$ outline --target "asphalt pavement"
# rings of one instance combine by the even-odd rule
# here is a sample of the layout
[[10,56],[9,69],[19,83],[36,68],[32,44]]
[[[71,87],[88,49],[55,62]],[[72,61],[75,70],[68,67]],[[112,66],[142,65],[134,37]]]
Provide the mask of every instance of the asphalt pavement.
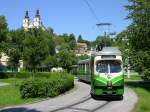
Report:
[[64,94],[54,98],[49,98],[42,101],[31,104],[27,104],[16,106],[8,107],[0,109],[0,112],[130,112],[134,107],[134,106],[138,100],[138,98],[134,91],[127,87],[125,87],[125,91],[124,98],[123,100],[111,100],[99,99],[95,99],[91,98],[90,93],[90,85],[86,84],[82,82],[75,81],[75,88],[68,92],[67,92]]

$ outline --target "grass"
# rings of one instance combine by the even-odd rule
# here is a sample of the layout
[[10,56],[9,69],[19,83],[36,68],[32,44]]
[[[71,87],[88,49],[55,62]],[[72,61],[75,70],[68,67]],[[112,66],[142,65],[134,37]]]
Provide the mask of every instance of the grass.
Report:
[[20,104],[31,103],[35,101],[42,99],[40,98],[34,98],[22,99],[20,94],[19,87],[19,86],[24,79],[20,79],[16,78],[17,79],[13,78],[8,78],[10,79],[0,79],[0,83],[1,82],[9,83],[11,85],[5,86],[0,87],[0,107],[4,107],[7,106]]
[[150,83],[144,83],[130,82],[126,82],[126,85],[132,88],[137,94],[139,99],[135,107],[132,112],[150,112],[150,108],[149,104],[150,98]]
[[130,76],[130,78],[128,78],[128,75],[126,71],[124,77],[125,79],[126,80],[143,80],[139,74],[137,72],[131,71]]
[[125,80],[144,80],[140,77],[142,76],[136,75],[131,75],[129,79],[127,75],[125,75],[125,78],[124,76]]
[[0,79],[0,82],[9,83],[11,85],[20,85],[21,83],[24,79],[14,78],[9,78],[7,79]]
[[[32,103],[36,101],[41,101],[39,100],[44,99],[39,97],[35,98],[21,98],[20,90],[20,86],[25,79],[28,79],[26,78],[7,78],[5,79],[0,79],[0,82],[9,83],[9,85],[5,86],[0,86],[0,107],[3,107],[15,105],[28,103]],[[41,76],[41,75],[35,77],[39,77],[40,80],[42,76],[43,77],[47,78],[47,77],[51,79],[51,78],[55,78],[57,75],[56,73],[52,75],[51,74],[45,75],[45,74]]]
[[0,107],[2,107],[12,105],[22,104],[29,103],[33,103],[31,102],[36,101],[40,99],[41,98],[34,98],[22,99],[20,95],[19,86],[15,86],[11,85],[10,86],[6,86],[0,87]]

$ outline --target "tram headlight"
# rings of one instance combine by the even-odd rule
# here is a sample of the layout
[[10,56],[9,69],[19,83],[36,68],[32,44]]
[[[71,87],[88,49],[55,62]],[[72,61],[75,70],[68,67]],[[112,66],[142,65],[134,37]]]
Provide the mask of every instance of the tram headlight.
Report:
[[111,87],[112,86],[112,82],[110,81],[108,81],[107,84],[108,87]]

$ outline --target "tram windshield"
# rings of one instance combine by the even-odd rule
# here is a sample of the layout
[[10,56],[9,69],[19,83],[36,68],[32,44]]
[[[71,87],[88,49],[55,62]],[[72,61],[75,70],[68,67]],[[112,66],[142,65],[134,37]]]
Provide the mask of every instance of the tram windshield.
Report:
[[103,61],[97,61],[96,66],[96,71],[99,73],[110,73],[108,72],[113,73],[117,73],[121,71],[121,65],[120,61],[113,60],[109,61],[111,60],[105,60]]

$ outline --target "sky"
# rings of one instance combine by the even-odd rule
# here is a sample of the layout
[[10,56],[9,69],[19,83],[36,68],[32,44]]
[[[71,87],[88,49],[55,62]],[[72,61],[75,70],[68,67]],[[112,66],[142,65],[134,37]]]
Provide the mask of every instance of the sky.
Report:
[[[130,23],[130,21],[129,20],[125,20],[125,18],[128,14],[128,11],[125,10],[124,6],[128,4],[128,0],[1,0],[0,7],[0,15],[4,15],[5,16],[7,20],[8,26],[10,29],[16,29],[21,27],[22,26],[22,22],[25,15],[25,11],[28,10],[29,12],[30,19],[33,20],[35,15],[36,10],[39,9],[43,25],[46,27],[50,27],[53,28],[55,33],[58,34],[69,33],[67,34],[73,33],[77,36],[81,34],[83,38],[88,40],[90,41],[95,40],[98,35],[103,35],[102,31],[107,29],[106,27],[102,28],[102,27],[99,28],[95,25],[98,23],[112,23],[112,24],[109,28],[109,32],[116,32],[118,33],[125,29]],[[88,6],[88,4],[84,1],[87,1],[94,11],[98,19],[98,21]]]

